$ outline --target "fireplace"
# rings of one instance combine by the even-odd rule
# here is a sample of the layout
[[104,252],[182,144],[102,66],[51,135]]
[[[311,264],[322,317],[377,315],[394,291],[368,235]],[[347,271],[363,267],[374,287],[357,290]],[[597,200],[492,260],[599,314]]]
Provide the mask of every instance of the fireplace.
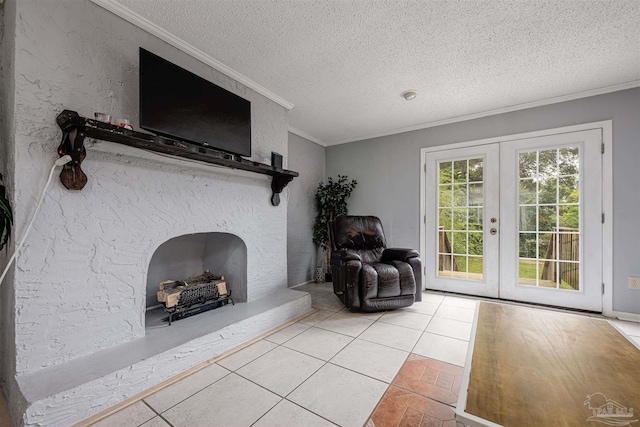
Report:
[[245,244],[239,237],[229,233],[217,233],[199,233],[180,236],[171,239],[160,245],[153,255],[150,262],[147,276],[145,328],[155,327],[161,322],[166,320],[167,315],[164,305],[158,302],[157,294],[159,283],[171,280],[180,280],[198,275],[204,271],[208,271],[217,276],[224,276],[225,288],[230,291],[233,302],[247,302],[247,249]]
[[158,307],[158,301],[156,295],[159,283],[166,280],[177,280],[196,275],[207,269],[217,275],[221,275],[225,277],[228,288],[232,290],[234,302],[247,302],[247,248],[244,242],[238,236],[228,233],[210,232],[212,233],[197,233],[175,237],[165,242],[158,247],[151,258],[147,275],[146,298],[146,305],[147,311]]
[[[72,425],[265,333],[311,310],[309,294],[287,289],[287,218],[288,190],[282,191],[280,206],[272,206],[271,176],[167,157],[123,145],[86,138],[87,157],[81,165],[89,180],[81,191],[66,190],[57,179],[51,184],[22,252],[2,285],[3,347],[3,380],[13,418],[24,425]],[[284,155],[284,167],[288,167],[288,110],[278,103],[87,1],[80,7],[5,1],[5,18],[13,15],[16,36],[3,40],[15,46],[6,76],[5,97],[12,106],[2,110],[6,145],[5,170],[14,203],[15,236],[22,236],[61,140],[61,132],[54,120],[65,107],[87,117],[98,111],[129,119],[135,129],[139,129],[138,48],[144,47],[242,97],[251,102],[252,161],[268,158],[273,151]],[[207,268],[228,278],[235,303],[175,322],[153,327],[147,319],[149,297],[154,295],[160,281],[199,274]],[[177,276],[163,271],[170,263]]]
[[[70,222],[89,231],[70,236],[76,245],[72,248],[53,237],[66,227],[51,225],[34,230],[39,239],[49,240],[54,247],[27,247],[29,255],[21,260],[15,274],[18,314],[16,319],[20,324],[16,382],[22,395],[18,404],[28,424],[72,424],[133,396],[184,371],[213,358],[309,311],[312,305],[308,294],[288,289],[286,273],[286,199],[278,207],[271,205],[269,178],[231,170],[211,168],[137,152],[114,154],[115,147],[98,141],[89,147],[85,164],[92,168],[89,182],[81,192],[73,193],[55,186],[52,191],[71,214]],[[201,274],[206,269],[224,276],[230,287],[235,305],[228,305],[168,324],[153,313],[168,316],[157,307],[156,292],[161,281]],[[42,217],[56,222],[61,218],[50,214]],[[43,276],[48,278],[48,286],[37,285]],[[94,214],[85,216],[76,215],[88,211]],[[74,257],[69,257],[68,249],[73,249]]]

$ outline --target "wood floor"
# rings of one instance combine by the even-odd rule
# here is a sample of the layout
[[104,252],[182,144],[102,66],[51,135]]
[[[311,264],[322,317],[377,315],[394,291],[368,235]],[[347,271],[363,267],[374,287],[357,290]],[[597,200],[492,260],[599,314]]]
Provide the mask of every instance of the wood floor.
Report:
[[587,425],[590,417],[595,421],[611,420],[632,422],[639,418],[630,411],[640,409],[640,350],[629,341],[605,320],[507,305],[482,302],[479,309],[465,412],[500,425],[524,427]]

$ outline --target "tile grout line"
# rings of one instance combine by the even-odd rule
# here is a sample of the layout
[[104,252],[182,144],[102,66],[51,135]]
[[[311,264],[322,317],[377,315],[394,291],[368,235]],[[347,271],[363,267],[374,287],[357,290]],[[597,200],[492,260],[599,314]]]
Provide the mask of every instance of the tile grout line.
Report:
[[[270,351],[274,351],[277,347],[281,347],[315,359],[319,360],[324,363],[306,378],[298,385],[292,390],[284,396],[282,396],[267,388],[257,383],[250,379],[245,377],[238,373],[234,371],[233,373],[250,382],[270,393],[274,394],[281,399],[272,407],[263,414],[250,426],[254,425],[274,408],[284,400],[285,400],[335,425],[333,422],[307,408],[304,407],[286,398],[305,383],[314,375],[321,369],[328,364],[328,361],[323,360],[318,358],[288,347],[285,347],[284,344],[289,341],[306,331],[304,331],[286,341],[281,344],[276,344],[276,347]],[[252,360],[250,363],[265,355],[264,354]]]
[[161,390],[165,389],[170,386],[196,373],[217,362],[233,355],[273,334],[289,326],[314,314],[319,309],[312,307],[312,312],[298,316],[271,330],[257,336],[248,341],[203,362],[178,374],[135,395],[128,398],[123,401],[80,421],[73,424],[72,427],[89,427],[120,412],[125,409]]
[[[143,399],[140,401],[144,404],[156,414],[156,416],[160,418],[171,427],[173,427],[173,424],[168,421],[162,414],[158,412],[153,408]],[[139,427],[148,422],[152,420],[148,420],[138,426]],[[154,416],[152,419],[155,418]]]
[[[371,412],[365,420],[363,425],[366,425],[371,418],[377,408],[380,404],[382,400],[392,386],[393,382],[402,368],[407,362],[407,360],[413,352],[413,350],[419,341],[423,337],[424,332],[435,315],[435,313],[439,309],[441,305],[444,300],[444,297],[437,305],[437,307],[434,313],[422,332],[420,336],[409,352],[405,360],[399,369],[394,376],[390,383],[388,383],[387,387],[379,399],[376,403]],[[404,412],[406,414],[406,408]]]
[[[349,335],[343,334],[337,332],[324,329],[320,327],[312,326],[312,327],[345,336],[351,337],[351,341],[339,350],[332,358],[327,361],[321,360],[325,363],[321,366],[308,377],[288,394],[283,398],[286,400],[324,419],[327,419],[317,414],[309,409],[297,404],[294,402],[287,399],[292,393],[303,385],[314,375],[321,369],[330,363],[333,366],[344,369],[359,375],[387,384],[387,386],[385,390],[380,398],[371,411],[375,411],[375,409],[388,390],[391,383],[388,383],[377,378],[374,378],[370,376],[336,364],[331,362],[334,357],[341,352],[349,345],[357,339],[367,330],[381,318],[388,310],[384,310],[386,311],[381,316],[376,319],[361,332],[355,337]],[[411,353],[412,352],[408,352],[405,360],[398,370],[394,375],[394,378],[402,367]],[[289,341],[294,338],[292,338],[279,345],[283,347],[285,343]],[[373,412],[371,412],[365,421],[369,420]],[[328,318],[340,311],[342,311],[342,309],[335,312],[331,315]],[[299,353],[307,355],[305,353],[299,352]],[[293,349],[289,350],[298,351]],[[404,351],[403,349],[398,351]],[[393,348],[397,351],[398,349]],[[287,346],[283,348],[288,348]],[[306,355],[312,357],[314,356]],[[331,422],[330,420],[327,421]]]
[[[364,426],[370,420],[375,411],[378,407],[393,384],[393,382],[396,378],[401,369],[402,369],[407,362],[409,357],[414,353],[409,352],[406,359],[395,374],[393,379],[392,379],[390,383],[388,383],[387,387],[378,400],[370,413],[366,419],[364,423]],[[406,408],[403,413],[403,414],[406,413]]]
[[[437,307],[434,313],[422,332],[421,336],[416,342],[412,348],[404,362],[392,380],[388,385],[387,388],[380,398],[367,418],[363,424],[366,425],[373,415],[384,397],[392,386],[394,386],[393,382],[397,377],[398,374],[402,369],[408,361],[407,359],[413,354],[418,354],[413,352],[417,344],[424,334],[429,325],[442,305],[447,295],[438,303],[437,302]],[[418,394],[411,390],[407,390],[401,387],[395,386],[415,395],[422,396]],[[457,366],[446,362],[440,361],[441,362],[449,364],[453,366]],[[434,399],[430,399],[443,404],[445,403],[440,402]],[[406,413],[406,408],[405,410],[402,414]],[[455,406],[454,408],[453,408],[455,413]],[[424,414],[422,418],[424,420]]]
[[[279,329],[261,338],[260,339],[275,345],[275,347],[260,355],[252,359],[248,362],[240,366],[233,370],[227,368],[217,363],[230,355],[224,357],[215,362],[208,363],[210,364],[216,364],[227,371],[225,375],[177,403],[166,409],[163,413],[188,399],[194,395],[209,387],[234,373],[240,377],[273,394],[281,398],[279,401],[259,418],[256,422],[269,412],[283,400],[285,400],[318,416],[326,420],[324,417],[286,398],[306,382],[321,369],[328,364],[341,368],[362,376],[387,384],[386,388],[380,399],[376,404],[375,409],[391,386],[393,381],[393,379],[389,382],[384,381],[339,365],[330,361],[336,356],[357,339],[386,347],[392,349],[408,353],[403,363],[394,375],[394,380],[401,368],[407,363],[408,358],[412,353],[420,337],[409,351],[366,340],[366,339],[360,337],[373,325],[378,322],[411,330],[419,331],[422,337],[426,331],[427,327],[431,322],[436,313],[443,305],[444,297],[437,305],[436,310],[433,315],[417,312],[412,312],[415,314],[419,314],[429,316],[431,317],[424,329],[415,329],[382,321],[381,319],[388,311],[387,309],[383,314],[372,321],[364,330],[354,337],[355,336],[348,335],[319,327],[317,325],[319,322],[314,325],[309,325],[300,322],[314,313],[312,313],[295,322],[293,322],[285,327]],[[273,351],[279,346],[306,356],[311,357],[322,362],[322,365],[311,374],[305,380],[286,395],[282,396],[241,375],[237,371],[265,355]],[[350,338],[349,343],[345,345],[332,357],[328,360],[324,360],[319,358],[285,346],[285,344],[302,334],[313,327],[317,329],[333,333]],[[268,337],[296,323],[300,323],[302,325],[309,326],[307,329],[293,336],[282,343],[277,343],[267,340]],[[163,416],[154,409],[144,400],[147,397],[139,399],[158,416],[164,421],[171,425]],[[332,311],[317,307],[312,307],[314,308],[323,310],[332,313],[326,318],[328,318],[343,310]],[[367,317],[361,317],[367,321]],[[259,342],[261,340],[258,340],[253,343]],[[456,307],[460,309],[465,307]],[[447,319],[450,320],[458,320],[456,319]],[[448,337],[454,339],[458,338]]]
[[323,416],[314,412],[313,411],[298,404],[297,403],[286,398],[282,399],[287,401],[291,403],[321,418],[334,425],[338,425],[337,424]]
[[[437,402],[448,406],[452,406],[455,409],[457,402],[454,404],[447,403],[437,399],[439,398],[425,396],[413,390],[406,388],[401,385],[395,384],[392,382],[390,385],[406,391],[408,392]],[[429,357],[417,355],[424,359],[428,359],[443,363],[457,368],[463,369],[465,368],[450,363],[437,360]],[[439,372],[438,377],[439,377],[442,372]],[[406,360],[405,364],[410,361]],[[459,395],[460,390],[459,390],[457,395]],[[401,368],[404,367],[404,363]],[[394,380],[396,379],[394,376]],[[414,354],[416,353],[411,353]],[[396,376],[397,378],[397,373]]]
[[[183,399],[162,411],[161,413],[155,410],[145,399],[148,397],[153,396],[151,395],[147,396],[140,400],[148,406],[155,412],[160,416],[190,398],[201,392],[207,388],[217,383],[223,379],[234,373],[235,372],[221,366],[214,362],[215,364],[228,372],[220,378],[210,384],[206,385],[206,386]],[[168,389],[168,386],[160,390]],[[196,373],[190,375],[198,374]]]

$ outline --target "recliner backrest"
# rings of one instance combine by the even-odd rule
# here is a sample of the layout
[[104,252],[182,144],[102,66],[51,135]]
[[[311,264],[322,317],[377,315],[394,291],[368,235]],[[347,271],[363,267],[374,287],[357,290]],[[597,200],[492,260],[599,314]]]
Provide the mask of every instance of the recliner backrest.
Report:
[[333,251],[344,249],[352,250],[360,256],[364,262],[378,262],[386,246],[386,241],[380,219],[374,216],[354,216],[344,215],[336,218],[335,221],[329,224],[331,246]]

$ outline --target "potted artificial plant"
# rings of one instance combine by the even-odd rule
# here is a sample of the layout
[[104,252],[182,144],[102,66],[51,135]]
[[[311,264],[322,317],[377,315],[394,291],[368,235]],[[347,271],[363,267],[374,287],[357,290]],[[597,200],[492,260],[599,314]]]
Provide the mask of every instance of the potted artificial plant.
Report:
[[12,211],[8,200],[6,197],[5,188],[3,184],[2,185],[3,179],[2,174],[0,174],[0,250],[2,250],[8,241],[10,237],[11,232],[11,228],[13,221]]
[[338,179],[335,182],[330,176],[326,183],[320,183],[317,188],[315,198],[317,214],[313,228],[313,242],[321,247],[324,252],[325,281],[330,282],[331,280],[330,265],[329,261],[330,257],[330,247],[329,240],[328,223],[334,220],[337,216],[349,214],[346,201],[357,184],[356,180],[349,181],[347,176],[338,175]]

